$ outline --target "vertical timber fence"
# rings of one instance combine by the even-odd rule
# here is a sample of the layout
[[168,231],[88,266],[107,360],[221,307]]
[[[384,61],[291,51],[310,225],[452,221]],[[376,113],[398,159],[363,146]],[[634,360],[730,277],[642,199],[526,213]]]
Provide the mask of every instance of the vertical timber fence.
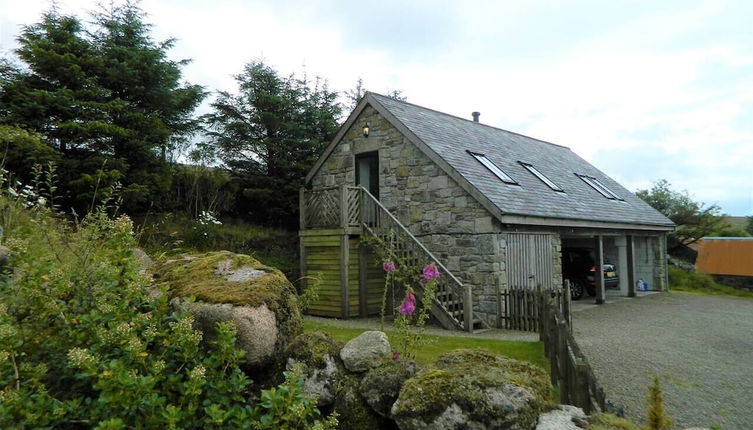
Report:
[[553,301],[553,306],[557,307],[566,319],[567,323],[571,324],[569,284],[561,289],[553,289],[543,288],[539,284],[535,289],[527,287],[511,287],[501,292],[501,301],[503,308],[501,314],[502,325],[505,329],[527,331],[540,331],[543,319],[544,301]]
[[582,408],[586,414],[602,412],[608,412],[620,416],[625,416],[622,408],[614,405],[606,399],[605,392],[597,380],[589,363],[577,344],[572,334],[572,325],[569,304],[563,307],[563,303],[569,303],[569,286],[567,282],[561,293],[544,291],[539,294],[540,306],[539,312],[540,318],[538,328],[540,339],[544,343],[545,352],[550,364],[551,382],[560,388],[560,402]]

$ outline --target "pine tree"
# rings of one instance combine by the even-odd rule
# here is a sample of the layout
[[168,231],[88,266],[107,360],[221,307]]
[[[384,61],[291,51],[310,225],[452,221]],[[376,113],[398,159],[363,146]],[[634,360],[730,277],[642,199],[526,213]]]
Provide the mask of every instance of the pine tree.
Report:
[[669,430],[672,425],[672,420],[664,414],[663,398],[660,385],[659,378],[655,374],[652,385],[649,388],[647,399],[648,408],[647,413],[647,423],[644,427],[645,430]]
[[205,95],[202,87],[181,82],[181,68],[186,62],[168,60],[167,54],[174,41],[155,42],[150,35],[151,26],[144,21],[145,16],[136,3],[127,0],[121,5],[110,3],[92,16],[93,22],[86,29],[78,17],[64,15],[54,6],[42,15],[40,22],[23,28],[16,54],[22,64],[18,66],[5,62],[0,68],[0,123],[22,127],[39,133],[47,144],[58,151],[62,157],[59,171],[62,191],[68,194],[67,206],[82,210],[89,206],[95,183],[106,186],[108,182],[121,181],[124,186],[125,208],[133,211],[142,208],[152,198],[159,208],[159,198],[169,191],[170,167],[165,161],[186,144],[191,135],[200,128],[200,123],[192,114]]
[[318,78],[310,83],[305,76],[299,80],[294,74],[283,78],[274,69],[259,61],[252,61],[246,65],[242,74],[236,76],[239,92],[235,94],[220,91],[212,104],[213,112],[205,116],[209,141],[206,145],[216,150],[221,161],[237,175],[244,187],[244,198],[240,210],[258,220],[294,228],[297,222],[297,189],[320,153],[337,131],[341,107],[337,100],[337,93],[330,91],[325,82]]

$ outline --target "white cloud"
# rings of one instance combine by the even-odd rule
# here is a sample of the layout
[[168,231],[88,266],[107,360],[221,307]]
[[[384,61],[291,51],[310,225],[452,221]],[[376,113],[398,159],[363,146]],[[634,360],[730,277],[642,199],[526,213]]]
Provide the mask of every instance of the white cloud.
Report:
[[[750,166],[753,154],[753,31],[744,18],[753,12],[748,2],[638,2],[605,4],[586,0],[557,5],[546,2],[505,3],[490,2],[405,4],[388,0],[372,6],[326,0],[320,2],[144,0],[156,38],[177,37],[173,58],[192,58],[194,62],[185,68],[186,79],[214,89],[234,90],[233,74],[240,73],[245,62],[261,56],[282,74],[306,72],[328,78],[332,89],[351,89],[360,76],[370,90],[402,89],[411,102],[464,117],[479,109],[483,122],[568,146],[632,188],[649,186],[651,180],[666,177],[679,189],[687,189],[706,202],[718,201],[728,212],[753,214],[753,179]],[[0,48],[7,51],[16,24],[33,22],[47,5],[47,0],[0,1]],[[94,7],[94,1],[61,0],[62,9],[78,13]],[[651,160],[652,153],[671,160]],[[619,163],[605,162],[603,157],[615,157]]]

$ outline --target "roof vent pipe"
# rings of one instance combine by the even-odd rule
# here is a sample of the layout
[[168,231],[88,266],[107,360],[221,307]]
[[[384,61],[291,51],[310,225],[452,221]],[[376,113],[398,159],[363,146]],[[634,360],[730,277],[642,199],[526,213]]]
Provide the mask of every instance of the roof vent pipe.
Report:
[[472,112],[473,121],[475,122],[479,122],[479,120],[480,112]]

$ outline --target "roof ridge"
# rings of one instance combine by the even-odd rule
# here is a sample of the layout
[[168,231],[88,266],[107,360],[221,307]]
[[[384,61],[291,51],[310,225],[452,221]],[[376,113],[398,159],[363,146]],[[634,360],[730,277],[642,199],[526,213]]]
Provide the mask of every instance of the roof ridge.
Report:
[[568,150],[572,151],[570,147],[554,143],[519,133],[483,123],[475,121],[455,115],[429,108],[402,100],[399,100],[385,95],[370,91],[365,91],[364,96],[368,94],[400,103],[405,104],[428,111],[434,112],[442,115],[469,122],[496,130],[530,139],[546,144],[567,149]]

